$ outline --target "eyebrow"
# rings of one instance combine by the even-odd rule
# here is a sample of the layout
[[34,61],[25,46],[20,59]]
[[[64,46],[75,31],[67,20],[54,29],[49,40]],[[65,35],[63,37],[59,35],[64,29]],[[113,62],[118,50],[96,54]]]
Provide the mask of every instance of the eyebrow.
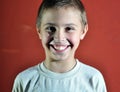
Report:
[[48,25],[55,26],[57,25],[54,23],[47,23],[42,26],[44,26]]
[[67,23],[69,24],[65,24],[65,26],[78,26],[76,24],[72,23]]
[[[70,23],[66,24],[61,25],[63,26],[77,26],[77,25],[73,23]],[[53,23],[47,23],[42,26],[50,25],[53,26],[57,26],[57,24]]]

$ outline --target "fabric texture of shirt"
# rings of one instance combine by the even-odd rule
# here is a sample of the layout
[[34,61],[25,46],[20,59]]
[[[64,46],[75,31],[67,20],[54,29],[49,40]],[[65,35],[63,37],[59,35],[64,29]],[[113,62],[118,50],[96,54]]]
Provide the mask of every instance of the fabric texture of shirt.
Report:
[[77,63],[76,66],[71,70],[65,73],[56,73],[49,70],[44,66],[43,62],[33,67],[29,68],[26,70],[18,74],[14,82],[14,83],[13,87],[12,92],[107,92],[106,90],[106,86],[102,75],[98,70],[88,65],[82,63],[77,60],[76,59]]

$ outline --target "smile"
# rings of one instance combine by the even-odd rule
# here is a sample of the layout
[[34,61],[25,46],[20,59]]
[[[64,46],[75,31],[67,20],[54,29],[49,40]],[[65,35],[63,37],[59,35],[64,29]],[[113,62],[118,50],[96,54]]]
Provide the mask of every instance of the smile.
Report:
[[70,45],[50,45],[55,51],[60,52],[64,52]]

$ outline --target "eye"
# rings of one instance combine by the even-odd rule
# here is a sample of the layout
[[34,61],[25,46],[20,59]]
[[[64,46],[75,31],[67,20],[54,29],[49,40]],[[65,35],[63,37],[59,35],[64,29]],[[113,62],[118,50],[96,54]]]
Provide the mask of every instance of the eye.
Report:
[[72,27],[67,27],[64,29],[68,32],[70,32],[74,30],[76,29]]
[[53,26],[50,26],[45,29],[50,33],[54,33],[56,30],[57,29]]

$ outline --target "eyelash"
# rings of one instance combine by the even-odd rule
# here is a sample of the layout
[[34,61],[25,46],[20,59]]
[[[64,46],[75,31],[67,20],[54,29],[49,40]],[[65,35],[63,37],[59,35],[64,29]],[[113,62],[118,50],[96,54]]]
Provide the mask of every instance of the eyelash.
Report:
[[74,30],[76,29],[72,27],[67,27],[64,29],[68,32],[70,32]]
[[[57,30],[56,27],[52,26],[48,26],[50,27],[47,27],[44,29],[48,31],[46,32],[53,33]],[[71,32],[75,30],[75,28],[73,27],[66,27],[65,30],[67,32]]]
[[56,28],[52,26],[47,27],[45,28],[48,32],[53,33],[56,31]]

